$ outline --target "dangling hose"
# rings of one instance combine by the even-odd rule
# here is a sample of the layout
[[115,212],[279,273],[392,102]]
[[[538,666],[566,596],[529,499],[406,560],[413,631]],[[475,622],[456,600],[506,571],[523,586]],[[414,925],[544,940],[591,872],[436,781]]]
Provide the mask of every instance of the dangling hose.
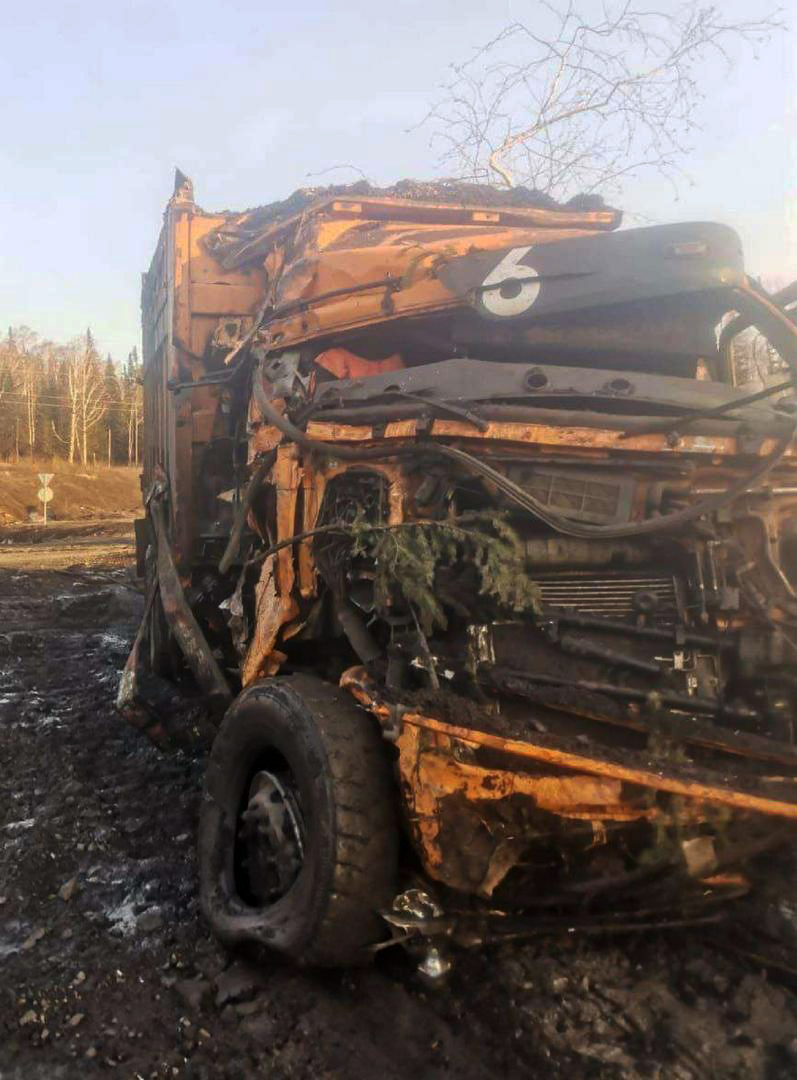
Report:
[[781,438],[774,451],[746,476],[730,485],[726,491],[706,498],[683,509],[660,517],[620,526],[580,525],[553,511],[501,473],[472,455],[453,447],[438,444],[434,448],[437,453],[459,463],[471,472],[491,481],[500,491],[517,504],[552,527],[556,531],[571,537],[611,539],[647,535],[671,529],[719,509],[762,480],[783,458],[792,442],[797,425],[787,435]]
[[[584,525],[574,522],[552,510],[496,469],[465,451],[443,444],[425,442],[415,447],[455,461],[473,474],[489,480],[505,495],[522,508],[547,524],[557,532],[571,537],[613,539],[654,534],[682,525],[721,508],[758,483],[782,460],[791,444],[797,427],[796,423],[780,440],[772,453],[759,464],[745,477],[733,483],[725,492],[710,496],[679,511],[646,521],[617,526]],[[399,448],[356,448],[312,439],[276,410],[266,396],[259,375],[259,369],[254,369],[253,392],[259,408],[265,419],[303,449],[347,460],[361,461],[365,458],[394,456]]]

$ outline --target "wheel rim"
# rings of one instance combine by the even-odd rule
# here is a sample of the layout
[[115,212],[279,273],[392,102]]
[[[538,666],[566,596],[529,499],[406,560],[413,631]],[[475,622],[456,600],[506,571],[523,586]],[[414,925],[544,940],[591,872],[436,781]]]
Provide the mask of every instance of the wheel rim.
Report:
[[305,832],[299,797],[290,772],[274,772],[263,769],[256,772],[249,785],[246,807],[240,815],[238,833],[240,849],[240,878],[241,890],[248,901],[257,906],[271,905],[287,893],[297,878],[304,860]]

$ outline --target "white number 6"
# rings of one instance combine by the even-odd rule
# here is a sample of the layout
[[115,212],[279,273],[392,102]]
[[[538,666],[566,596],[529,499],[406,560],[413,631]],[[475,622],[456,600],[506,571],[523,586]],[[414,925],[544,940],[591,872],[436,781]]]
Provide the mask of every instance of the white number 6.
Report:
[[531,307],[537,299],[540,291],[540,281],[536,278],[529,280],[530,276],[538,274],[534,268],[526,265],[520,266],[520,260],[532,249],[528,246],[511,249],[484,280],[481,287],[480,298],[483,308],[492,315],[500,317],[510,317],[520,315]]

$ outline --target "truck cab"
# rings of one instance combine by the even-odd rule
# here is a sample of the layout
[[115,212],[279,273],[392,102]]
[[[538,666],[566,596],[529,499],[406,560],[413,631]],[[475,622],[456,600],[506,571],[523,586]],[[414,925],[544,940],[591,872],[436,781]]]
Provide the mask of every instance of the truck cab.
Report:
[[[684,923],[747,890],[749,856],[781,843],[797,817],[794,653],[797,646],[797,461],[794,448],[797,333],[786,296],[771,298],[746,275],[738,235],[724,224],[692,223],[623,230],[619,213],[592,199],[554,206],[532,193],[421,184],[308,191],[246,213],[205,214],[180,173],[142,293],[146,443],[140,561],[147,578],[147,613],[121,682],[120,705],[132,721],[161,742],[185,737],[176,713],[159,708],[173,686],[209,713],[210,753],[200,835],[203,910],[222,940],[260,945],[307,964],[359,963],[391,939],[412,945],[436,971],[448,947],[534,932],[541,922],[609,926]],[[754,389],[743,383],[735,343],[743,332],[759,334],[769,360],[767,378]]]

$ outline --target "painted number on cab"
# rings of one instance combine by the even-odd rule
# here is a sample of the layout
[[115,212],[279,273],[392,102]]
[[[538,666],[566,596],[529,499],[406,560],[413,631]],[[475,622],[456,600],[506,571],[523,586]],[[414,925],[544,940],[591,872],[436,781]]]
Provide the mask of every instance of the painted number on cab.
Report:
[[495,317],[506,318],[519,316],[529,310],[537,299],[540,291],[540,281],[536,270],[528,264],[521,264],[521,260],[531,251],[531,246],[510,249],[483,281],[479,291],[481,305],[486,312]]

